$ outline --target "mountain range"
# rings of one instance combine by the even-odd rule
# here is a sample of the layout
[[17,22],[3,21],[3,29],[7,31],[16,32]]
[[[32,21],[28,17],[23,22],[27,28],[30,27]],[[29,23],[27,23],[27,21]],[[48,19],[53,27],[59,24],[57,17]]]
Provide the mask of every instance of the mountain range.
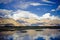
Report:
[[5,26],[7,25],[10,26],[8,25],[13,26],[60,26],[60,20],[56,19],[53,20],[49,19],[45,18],[47,19],[40,19],[40,20],[33,18],[25,18],[21,17],[20,19],[15,20],[11,18],[0,18],[0,26],[6,25]]

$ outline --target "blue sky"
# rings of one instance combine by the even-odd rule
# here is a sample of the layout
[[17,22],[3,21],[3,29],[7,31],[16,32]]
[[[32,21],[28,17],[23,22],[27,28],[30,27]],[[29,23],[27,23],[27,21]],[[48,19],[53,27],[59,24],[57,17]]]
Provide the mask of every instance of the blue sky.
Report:
[[40,16],[44,15],[46,13],[50,13],[50,15],[52,15],[60,17],[60,0],[0,0],[0,9],[11,10],[15,11],[19,10],[28,11],[37,15]]

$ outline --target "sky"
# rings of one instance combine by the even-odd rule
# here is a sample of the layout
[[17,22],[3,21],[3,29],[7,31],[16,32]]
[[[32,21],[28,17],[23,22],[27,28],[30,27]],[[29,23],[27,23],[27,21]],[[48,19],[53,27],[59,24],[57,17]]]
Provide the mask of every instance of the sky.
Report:
[[[0,0],[0,16],[2,16],[6,17],[8,15],[10,17],[14,17],[12,18],[17,19],[21,17],[29,17],[29,18],[33,17],[38,19],[41,18],[55,18],[60,17],[60,0]],[[6,15],[5,16],[5,14],[6,14]]]

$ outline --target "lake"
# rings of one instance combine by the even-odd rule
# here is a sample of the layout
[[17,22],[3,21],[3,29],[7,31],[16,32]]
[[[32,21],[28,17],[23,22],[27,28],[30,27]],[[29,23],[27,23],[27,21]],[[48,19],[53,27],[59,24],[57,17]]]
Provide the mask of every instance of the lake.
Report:
[[33,29],[35,30],[31,29],[27,29],[29,30],[22,30],[10,31],[4,31],[0,32],[0,40],[60,40],[60,29]]

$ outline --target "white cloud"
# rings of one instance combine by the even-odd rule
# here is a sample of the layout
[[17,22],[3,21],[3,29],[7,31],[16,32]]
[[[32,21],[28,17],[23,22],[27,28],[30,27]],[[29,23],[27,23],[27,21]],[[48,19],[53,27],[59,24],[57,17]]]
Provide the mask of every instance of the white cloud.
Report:
[[54,9],[50,10],[53,11],[57,11]]
[[60,10],[60,4],[56,9],[52,9],[51,11],[55,11]]
[[[4,13],[2,14],[6,15],[3,17],[7,17],[12,18],[16,20],[22,17],[27,18],[34,18],[39,20],[42,19],[52,19],[50,20],[56,19],[60,20],[60,18],[57,16],[52,15],[52,17],[50,13],[46,13],[40,17],[41,16],[36,15],[36,14],[29,11],[19,10],[15,11],[3,9],[0,9],[0,14]],[[11,15],[12,14],[14,15]]]
[[[16,19],[14,20],[21,18],[19,17],[30,18],[34,18],[38,19],[39,17],[35,14],[31,12],[22,10],[12,11],[12,10],[0,9],[0,14],[2,14],[3,12],[5,18],[6,17],[11,18]],[[14,15],[11,15],[12,14]]]
[[14,5],[13,4],[14,8],[18,8],[25,9],[29,7],[29,5],[30,7],[29,2],[18,2],[18,3]]
[[12,10],[0,9],[0,13],[8,14],[12,12]]
[[55,11],[60,10],[60,4],[56,9],[52,9],[51,11]]
[[31,6],[39,6],[44,5],[51,6],[51,5],[39,3],[37,2],[31,2],[27,1],[29,2],[23,1],[21,1],[13,5],[14,8],[19,9],[19,8],[22,9],[26,9],[30,7]]
[[49,18],[50,17],[50,13],[47,13],[42,16],[44,18]]
[[50,13],[47,13],[45,14],[41,17],[39,18],[42,19],[48,19],[46,18],[53,20],[53,19],[57,19],[60,20],[60,18],[56,16],[52,15],[52,17]]
[[45,5],[49,5],[47,4],[36,3],[30,3],[30,5],[35,6]]
[[39,17],[35,14],[28,11],[18,10],[17,10],[13,16],[12,14],[12,18],[16,19],[14,20],[21,18],[19,17],[30,18],[34,18],[38,19]]
[[[38,3],[39,2],[35,3],[37,2],[28,2],[30,1],[26,2],[26,0],[0,0],[0,4],[1,3],[7,4],[12,2],[12,1],[16,2],[15,1],[17,2],[11,5],[16,9],[20,9],[18,8],[23,9],[25,9],[31,6],[35,6],[46,5],[51,6],[51,5]],[[50,2],[51,4],[51,1],[43,0],[45,2]]]
[[[0,9],[0,14],[3,14],[1,15],[0,16],[0,17],[3,17],[6,18],[4,17],[8,18],[6,17],[12,13],[12,10]],[[4,16],[2,16],[2,15],[3,15]]]
[[46,13],[40,17],[41,16],[39,16],[34,13],[28,11],[18,10],[15,12],[16,13],[11,16],[11,17],[16,20],[22,17],[27,18],[34,18],[39,20],[42,19],[47,19],[54,20],[55,19],[60,20],[60,18],[57,16],[52,15],[52,17],[50,13]]
[[49,3],[53,3],[54,5],[54,2],[47,0],[41,0],[44,2]]
[[41,19],[50,18],[50,13],[45,13],[47,14],[41,15],[43,16],[39,18]]
[[42,4],[38,3],[30,3],[30,5],[34,6],[38,6]]
[[1,3],[7,4],[12,2],[14,0],[0,0],[0,4]]

